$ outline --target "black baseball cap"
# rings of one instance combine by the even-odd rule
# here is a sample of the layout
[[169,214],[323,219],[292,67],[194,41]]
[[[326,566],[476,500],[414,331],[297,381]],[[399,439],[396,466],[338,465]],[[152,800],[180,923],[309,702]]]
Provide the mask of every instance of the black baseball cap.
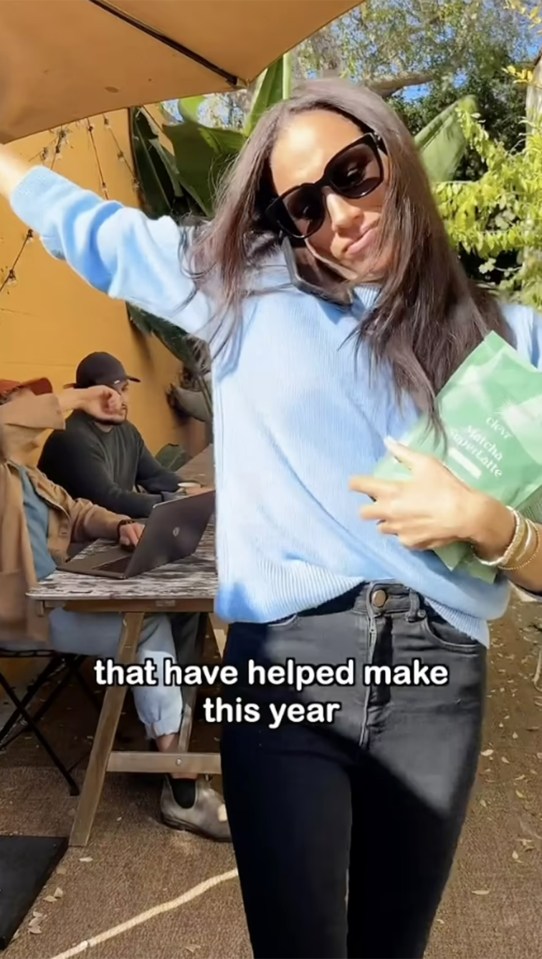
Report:
[[137,378],[126,373],[123,364],[116,358],[107,352],[94,352],[83,359],[79,364],[76,371],[75,388],[84,389],[93,386],[107,386],[114,387],[117,383],[125,381],[142,382]]

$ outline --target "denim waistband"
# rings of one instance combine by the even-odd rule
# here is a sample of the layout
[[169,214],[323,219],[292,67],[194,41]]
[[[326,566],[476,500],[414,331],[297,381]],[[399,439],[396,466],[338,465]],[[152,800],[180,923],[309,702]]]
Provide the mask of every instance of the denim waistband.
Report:
[[314,608],[304,610],[297,615],[303,617],[329,615],[354,609],[360,612],[364,611],[373,616],[384,615],[395,613],[408,613],[408,618],[416,619],[426,607],[426,602],[421,595],[398,582],[379,582],[361,583],[353,589],[341,595]]

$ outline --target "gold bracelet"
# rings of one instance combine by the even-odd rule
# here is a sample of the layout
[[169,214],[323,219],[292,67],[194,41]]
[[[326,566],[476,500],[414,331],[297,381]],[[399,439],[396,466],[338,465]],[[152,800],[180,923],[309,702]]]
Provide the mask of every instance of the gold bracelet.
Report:
[[534,537],[535,541],[535,547],[526,560],[514,565],[509,565],[501,567],[505,572],[518,570],[530,564],[539,551],[540,545],[540,536],[538,526],[533,523],[529,520],[526,520],[530,531]]
[[[540,539],[538,529],[531,521],[527,520],[529,534],[524,548],[513,558],[514,562],[506,564],[502,569],[507,570],[511,570],[516,569],[528,564],[534,557],[538,551],[540,544]],[[534,539],[534,549],[531,547]]]
[[515,549],[505,562],[501,563],[501,568],[509,568],[517,563],[522,561],[525,555],[529,554],[533,539],[535,535],[533,528],[529,522],[523,518],[523,533],[522,538]]
[[475,550],[473,550],[475,557],[482,565],[494,568],[501,567],[515,557],[518,549],[524,541],[526,530],[526,520],[518,511],[510,507],[506,507],[514,515],[515,525],[513,536],[508,546],[502,555],[493,560],[485,560],[478,556]]

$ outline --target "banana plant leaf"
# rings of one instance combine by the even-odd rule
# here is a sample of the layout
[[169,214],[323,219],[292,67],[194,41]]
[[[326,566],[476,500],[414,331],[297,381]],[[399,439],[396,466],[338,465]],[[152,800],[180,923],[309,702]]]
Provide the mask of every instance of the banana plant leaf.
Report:
[[269,67],[258,79],[249,114],[245,126],[245,135],[250,136],[260,118],[267,109],[276,103],[291,96],[293,70],[292,69],[291,54],[285,54]]
[[155,335],[171,353],[185,365],[191,372],[195,372],[196,361],[186,332],[168,321],[150,314],[129,303],[127,306],[130,320],[139,331],[146,335]]
[[159,140],[159,130],[149,116],[142,109],[130,109],[130,135],[136,176],[140,185],[147,213],[154,217],[169,215],[180,206],[184,195],[180,183],[174,157],[162,145]]
[[194,122],[199,122],[199,112],[201,107],[206,100],[206,96],[194,96],[180,99],[177,101],[177,105],[179,113],[184,120],[191,120]]
[[179,100],[178,107],[183,123],[164,125],[164,132],[172,142],[176,160],[178,178],[184,189],[198,205],[206,216],[212,216],[217,185],[226,168],[238,154],[261,116],[271,105],[290,95],[292,84],[292,71],[291,56],[287,53],[264,71],[258,79],[249,115],[243,132],[219,127],[210,127],[200,123],[198,117],[205,97],[192,97]]
[[433,182],[453,181],[454,176],[463,157],[467,146],[457,113],[459,108],[472,114],[476,112],[477,107],[475,99],[471,96],[466,96],[461,98],[442,111],[416,135],[415,139],[428,174]]
[[190,390],[182,387],[174,386],[170,392],[170,403],[181,415],[188,416],[212,426],[212,409],[209,408],[204,395],[200,390]]
[[168,124],[164,126],[164,132],[171,142],[174,150],[179,180],[183,188],[198,205],[206,216],[212,216],[217,184],[228,165],[238,155],[246,139],[240,131],[209,127],[188,119],[178,124]]
[[192,337],[181,328],[163,319],[148,313],[131,304],[127,304],[129,319],[138,330],[145,335],[154,335],[182,364],[185,369],[190,372],[196,381],[198,388],[197,392],[201,394],[202,402],[208,411],[209,421],[212,417],[212,398],[209,360],[206,345]]
[[173,444],[167,444],[158,451],[154,458],[165,468],[173,472],[177,472],[191,459],[186,450],[181,446]]

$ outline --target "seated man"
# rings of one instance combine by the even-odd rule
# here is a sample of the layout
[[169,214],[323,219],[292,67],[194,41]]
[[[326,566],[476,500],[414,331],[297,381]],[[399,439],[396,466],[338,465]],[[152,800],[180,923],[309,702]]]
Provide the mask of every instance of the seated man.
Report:
[[[65,411],[81,412],[96,422],[116,415],[122,402],[119,393],[105,386],[82,389],[68,389],[55,396],[47,379],[24,384],[0,380],[0,643],[3,648],[17,649],[44,644],[59,652],[106,658],[115,656],[122,625],[121,616],[116,614],[83,614],[55,608],[48,617],[39,616],[25,596],[30,587],[53,572],[57,563],[65,560],[71,543],[107,538],[129,546],[137,543],[143,528],[126,515],[111,512],[82,499],[74,500],[60,487],[52,484],[43,473],[25,465],[26,454],[36,446],[38,436],[46,429],[62,429]],[[231,840],[223,800],[203,779],[196,780],[167,775],[162,791],[160,808],[163,821],[173,828],[186,829],[217,840]],[[179,687],[160,685],[133,688],[136,709],[149,737],[160,752],[175,749],[182,718],[182,696]],[[176,659],[171,627],[168,616],[148,616],[144,622],[138,654],[140,662],[150,657],[155,662],[157,675],[162,676],[165,659]]]
[[39,463],[39,469],[55,483],[62,486],[73,498],[84,498],[108,509],[136,518],[148,517],[154,505],[179,493],[180,479],[178,475],[162,467],[147,449],[141,435],[135,426],[128,421],[129,383],[140,381],[126,373],[119,360],[107,353],[93,353],[82,360],[77,369],[75,387],[81,389],[96,386],[108,386],[120,393],[121,401],[119,409],[100,419],[85,410],[78,410],[69,417],[64,430],[53,432],[46,442]]

